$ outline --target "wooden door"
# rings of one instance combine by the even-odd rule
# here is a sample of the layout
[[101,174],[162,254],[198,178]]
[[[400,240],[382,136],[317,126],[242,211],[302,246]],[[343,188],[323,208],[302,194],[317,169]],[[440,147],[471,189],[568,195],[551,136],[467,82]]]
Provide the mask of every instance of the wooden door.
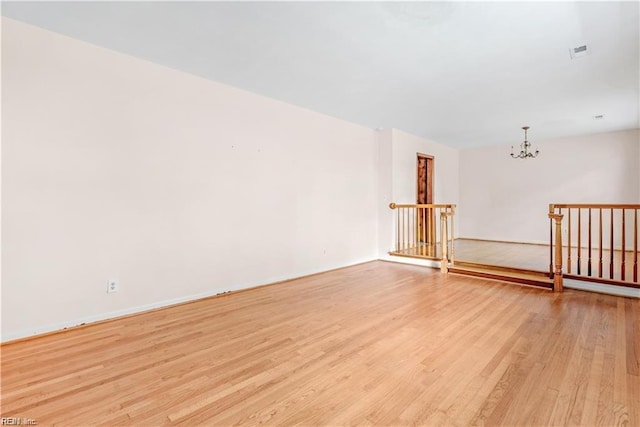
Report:
[[[434,161],[434,157],[426,154],[417,153],[417,180],[416,182],[417,196],[416,204],[433,204],[433,195]],[[420,242],[431,244],[435,243],[435,213],[434,209],[419,209],[417,213],[418,215],[418,232]]]

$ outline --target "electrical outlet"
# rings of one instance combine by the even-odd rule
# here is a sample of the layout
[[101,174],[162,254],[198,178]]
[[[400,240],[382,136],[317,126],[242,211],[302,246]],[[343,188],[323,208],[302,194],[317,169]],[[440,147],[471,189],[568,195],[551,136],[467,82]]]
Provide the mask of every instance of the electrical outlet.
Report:
[[108,280],[107,293],[113,293],[118,291],[119,289],[118,282],[115,280]]

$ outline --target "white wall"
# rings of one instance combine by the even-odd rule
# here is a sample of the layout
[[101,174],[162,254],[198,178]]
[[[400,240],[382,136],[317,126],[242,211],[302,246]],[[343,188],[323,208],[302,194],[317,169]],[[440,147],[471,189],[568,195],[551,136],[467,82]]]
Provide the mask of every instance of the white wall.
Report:
[[511,159],[509,146],[497,146],[462,150],[460,154],[460,206],[458,218],[460,222],[460,237],[538,243],[548,243],[549,223],[547,217],[548,203],[640,203],[640,197],[640,135],[638,130],[625,131],[531,142],[541,150],[538,158],[525,160]]
[[[160,66],[3,18],[2,37],[3,74],[2,241],[2,341],[174,302],[330,269],[377,258],[377,148],[372,130]],[[116,277],[122,289],[116,294],[106,294],[106,281]]]
[[378,210],[377,214],[378,224],[378,255],[384,258],[392,248],[395,240],[394,217],[394,211],[389,208],[389,204],[395,201],[393,197],[393,167],[392,163],[393,129],[382,129],[376,131],[376,142],[378,146]]

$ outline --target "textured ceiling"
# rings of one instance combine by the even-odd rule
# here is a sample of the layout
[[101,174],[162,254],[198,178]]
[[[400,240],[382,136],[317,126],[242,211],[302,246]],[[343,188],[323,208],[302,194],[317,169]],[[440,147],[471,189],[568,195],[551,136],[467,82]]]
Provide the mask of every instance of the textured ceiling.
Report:
[[[2,15],[85,41],[373,128],[394,127],[456,147],[519,143],[523,137],[521,126],[530,125],[530,141],[639,127],[640,47],[639,2],[227,2],[2,2]],[[586,43],[591,54],[572,60],[569,49]],[[593,118],[603,113],[601,121]]]

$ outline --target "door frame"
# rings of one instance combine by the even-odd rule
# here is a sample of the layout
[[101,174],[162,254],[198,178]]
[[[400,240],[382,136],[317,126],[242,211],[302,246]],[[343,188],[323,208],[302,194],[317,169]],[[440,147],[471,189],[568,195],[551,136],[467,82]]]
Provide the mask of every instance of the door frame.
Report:
[[427,192],[425,204],[433,204],[434,176],[434,170],[435,156],[424,154],[418,152],[416,160],[416,203],[419,203],[419,187],[420,165],[420,159],[426,159],[427,186]]
[[[435,156],[419,153],[418,151],[416,161],[416,203],[421,205],[420,198],[420,176],[421,168],[420,164],[422,159],[424,159],[424,165],[426,176],[426,190],[425,201],[421,204],[434,204],[434,170]],[[419,241],[426,244],[435,244],[436,240],[436,226],[435,209],[428,209],[425,211],[417,211],[416,214],[418,217],[418,230]]]

